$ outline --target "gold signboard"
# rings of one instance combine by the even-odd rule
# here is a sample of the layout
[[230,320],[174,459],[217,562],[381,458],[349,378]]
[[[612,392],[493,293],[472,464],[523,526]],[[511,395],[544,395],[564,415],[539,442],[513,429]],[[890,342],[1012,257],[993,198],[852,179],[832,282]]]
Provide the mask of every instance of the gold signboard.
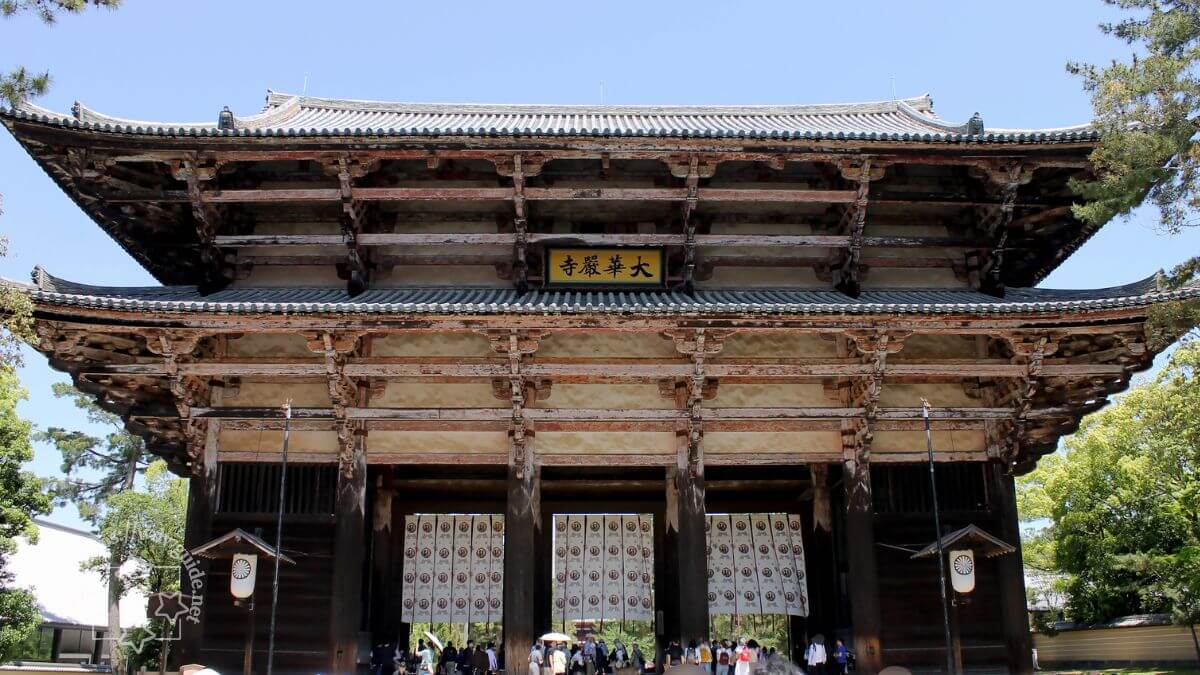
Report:
[[550,285],[662,286],[664,282],[663,251],[659,248],[548,248],[547,253],[547,277]]

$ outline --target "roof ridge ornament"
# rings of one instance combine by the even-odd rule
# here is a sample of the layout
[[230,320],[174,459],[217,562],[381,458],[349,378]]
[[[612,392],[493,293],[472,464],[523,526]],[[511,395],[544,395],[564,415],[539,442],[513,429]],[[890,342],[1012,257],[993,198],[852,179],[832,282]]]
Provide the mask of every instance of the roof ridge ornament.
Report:
[[979,112],[975,112],[967,123],[967,134],[972,135],[979,136],[984,134],[985,130],[984,122]]
[[233,130],[235,127],[235,119],[230,107],[225,105],[219,114],[217,127],[221,130]]

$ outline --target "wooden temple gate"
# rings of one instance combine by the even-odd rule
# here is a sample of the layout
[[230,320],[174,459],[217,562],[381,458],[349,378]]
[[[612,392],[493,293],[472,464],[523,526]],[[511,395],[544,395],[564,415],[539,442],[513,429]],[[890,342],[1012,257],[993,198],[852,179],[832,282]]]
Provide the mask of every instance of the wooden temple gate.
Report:
[[[234,527],[269,530],[275,516],[284,400],[293,405],[284,546],[298,563],[282,570],[278,665],[287,672],[355,672],[361,645],[404,635],[405,517],[416,514],[504,516],[500,604],[506,655],[519,665],[539,632],[552,628],[552,514],[643,513],[653,516],[657,639],[699,639],[709,632],[706,513],[796,514],[802,523],[809,614],[792,619],[792,634],[848,637],[864,670],[942,662],[936,564],[911,560],[897,549],[933,541],[921,401],[929,400],[945,527],[973,524],[1012,544],[1019,542],[1013,480],[1152,361],[1171,336],[1147,329],[1156,306],[1196,299],[1198,288],[1165,289],[1154,278],[1114,289],[1054,291],[1034,287],[1098,229],[1072,218],[1070,179],[1086,177],[1094,130],[987,130],[978,116],[959,126],[936,117],[929,97],[867,104],[739,107],[440,106],[331,100],[271,93],[262,114],[241,118],[224,109],[214,124],[143,123],[106,116],[79,105],[67,116],[26,104],[0,113],[0,120],[62,189],[165,286],[123,289],[72,283],[36,269],[32,284],[3,283],[33,301],[39,350],[191,482],[187,539],[192,546]],[[966,664],[1030,670],[1020,557],[979,560],[979,590],[958,612]],[[211,565],[202,622],[184,632],[183,659],[226,667],[239,661],[243,617],[222,592],[226,572]]]

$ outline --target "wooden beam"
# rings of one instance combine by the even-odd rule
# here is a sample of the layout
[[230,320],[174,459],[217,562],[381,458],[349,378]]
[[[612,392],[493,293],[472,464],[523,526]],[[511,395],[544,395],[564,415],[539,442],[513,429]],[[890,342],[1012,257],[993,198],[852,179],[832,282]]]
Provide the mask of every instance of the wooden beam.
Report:
[[[426,421],[495,421],[512,419],[512,411],[507,408],[380,408],[346,407],[346,420],[403,420]],[[613,409],[525,408],[522,413],[528,421],[672,421],[690,419],[690,411],[663,409]],[[756,408],[736,407],[714,408],[705,408],[705,421],[746,420],[790,420],[851,418],[866,415],[864,407],[797,407]],[[204,419],[279,420],[283,413],[277,408],[254,407],[196,407],[191,409],[191,417]],[[931,410],[931,420],[970,420],[1011,419],[1015,409],[1007,407],[939,407]],[[879,407],[876,414],[878,420],[920,420],[923,413],[919,407]],[[1029,419],[1076,416],[1078,412],[1072,405],[1030,409],[1024,415]],[[300,420],[337,420],[334,408],[293,408],[293,418]]]
[[[516,245],[516,233],[448,233],[365,233],[357,237],[357,244],[364,246]],[[850,245],[851,237],[844,235],[764,235],[742,234],[697,234],[693,236],[695,246],[804,247],[841,248]],[[570,243],[587,245],[650,246],[660,245],[685,246],[689,240],[685,233],[611,234],[579,233],[533,233],[527,235],[529,244]],[[276,246],[345,246],[345,237],[341,234],[251,234],[247,235],[222,235],[214,238],[216,245],[225,248]],[[953,237],[868,236],[862,238],[862,246],[901,248],[916,248],[925,247],[979,249],[987,248],[968,239]]]
[[[513,201],[514,190],[501,187],[355,187],[350,195],[354,200],[387,202],[404,201]],[[534,201],[685,201],[688,196],[687,188],[529,187],[524,190],[524,199]],[[793,188],[700,188],[697,199],[707,202],[811,203],[846,203],[855,200],[855,191]],[[335,202],[343,199],[340,188],[311,187],[307,188],[229,189],[214,193],[207,197],[208,203]],[[131,196],[131,200],[153,202],[184,202],[189,200],[188,194],[176,191]]]
[[[523,373],[528,377],[575,383],[656,382],[662,378],[689,377],[693,366],[674,359],[567,359],[544,357],[523,365]],[[425,358],[349,357],[343,368],[346,375],[355,378],[397,378],[490,379],[507,376],[508,365],[499,360],[474,357],[447,359]],[[705,364],[707,376],[728,380],[771,378],[784,380],[868,375],[872,367],[857,360],[830,358],[764,359],[725,359]],[[180,374],[201,377],[313,378],[326,375],[325,365],[313,359],[268,357],[259,359],[217,359],[180,363],[177,368]],[[1028,377],[1028,366],[1003,359],[917,359],[889,362],[886,376],[1021,378]],[[1129,367],[1119,363],[1064,363],[1048,358],[1042,365],[1042,376],[1086,378],[1125,375]],[[86,377],[113,375],[165,376],[167,371],[158,361],[125,364],[90,364],[74,369],[77,374]]]

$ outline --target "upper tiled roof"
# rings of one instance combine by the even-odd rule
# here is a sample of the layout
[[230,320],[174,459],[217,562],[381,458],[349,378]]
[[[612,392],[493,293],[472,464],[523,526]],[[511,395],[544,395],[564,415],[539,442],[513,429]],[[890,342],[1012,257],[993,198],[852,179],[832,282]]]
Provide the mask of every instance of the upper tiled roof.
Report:
[[489,288],[373,288],[351,299],[343,288],[231,288],[204,296],[191,286],[129,287],[103,287],[67,282],[38,269],[34,272],[34,285],[14,284],[41,304],[115,310],[236,314],[608,314],[665,315],[814,314],[969,314],[1050,313],[1136,307],[1174,300],[1200,297],[1200,284],[1173,291],[1160,291],[1154,277],[1133,284],[1096,290],[1009,289],[1004,299],[966,289],[864,289],[857,299],[831,289],[701,289],[693,295],[675,292],[532,291],[522,294],[513,289]]
[[929,95],[890,101],[842,104],[761,106],[651,106],[419,104],[330,99],[269,92],[262,112],[245,118],[229,114],[225,122],[188,123],[152,122],[106,116],[76,103],[71,114],[62,114],[27,103],[14,110],[0,109],[0,115],[62,126],[115,133],[169,136],[578,136],[603,137],[744,138],[934,142],[1002,142],[1035,143],[1095,140],[1097,133],[1087,125],[1054,129],[972,129],[971,123],[951,123],[935,116]]

